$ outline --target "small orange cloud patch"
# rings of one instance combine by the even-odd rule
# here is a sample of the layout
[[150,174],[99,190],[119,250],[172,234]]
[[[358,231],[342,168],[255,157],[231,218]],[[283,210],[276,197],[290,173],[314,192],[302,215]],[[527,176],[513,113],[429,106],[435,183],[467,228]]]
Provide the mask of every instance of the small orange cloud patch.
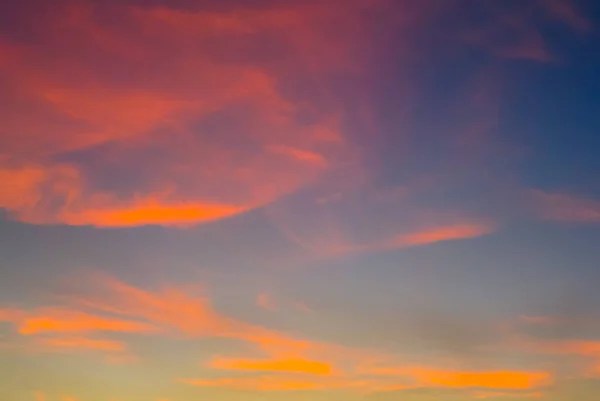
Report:
[[237,370],[256,371],[265,371],[284,372],[303,373],[317,375],[328,375],[334,372],[333,368],[327,363],[322,362],[296,359],[280,360],[250,360],[230,359],[216,358],[209,362],[208,366],[217,369]]
[[148,224],[184,226],[216,220],[243,212],[245,208],[234,206],[193,203],[167,204],[154,200],[137,202],[121,209],[112,209],[84,210],[78,213],[63,213],[63,222],[74,225],[88,225],[92,224],[101,227],[124,227]]
[[424,382],[437,386],[460,388],[477,387],[497,389],[506,389],[521,390],[535,388],[550,383],[551,377],[548,373],[542,372],[517,372],[509,371],[487,372],[451,372],[431,370],[426,370],[422,371],[415,371],[413,374]]
[[24,335],[57,332],[80,333],[99,331],[129,332],[136,333],[149,333],[153,332],[157,329],[149,324],[133,321],[107,318],[76,311],[51,308],[43,308],[28,316],[16,320],[19,332]]
[[409,377],[416,385],[428,387],[465,388],[482,388],[512,390],[524,390],[533,389],[551,383],[552,377],[549,373],[545,372],[513,371],[457,371],[426,367],[396,366],[390,367],[369,367],[361,370],[362,373],[382,376],[403,377]]
[[411,246],[423,245],[437,242],[464,239],[477,237],[491,233],[494,229],[494,227],[488,224],[461,224],[457,225],[445,226],[436,227],[430,230],[420,231],[402,236],[398,238],[398,245]]
[[71,337],[68,336],[64,337],[43,337],[38,340],[37,344],[55,350],[95,350],[109,352],[122,352],[126,351],[126,347],[125,343],[119,341],[102,339],[95,339],[83,337]]

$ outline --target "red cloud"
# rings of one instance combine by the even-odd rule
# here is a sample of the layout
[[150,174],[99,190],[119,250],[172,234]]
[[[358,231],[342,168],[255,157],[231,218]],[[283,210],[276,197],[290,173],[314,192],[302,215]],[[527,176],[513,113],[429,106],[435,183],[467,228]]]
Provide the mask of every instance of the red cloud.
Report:
[[[359,66],[354,38],[360,36],[359,11],[367,2],[355,2],[342,6],[311,3],[302,6],[275,3],[267,9],[236,7],[219,9],[152,7],[122,3],[87,4],[63,0],[42,16],[34,13],[19,15],[25,25],[37,24],[29,39],[21,43],[4,42],[0,48],[0,74],[13,85],[2,95],[7,106],[0,113],[3,123],[0,134],[0,177],[9,187],[0,196],[0,205],[15,218],[26,222],[108,226],[193,224],[227,217],[272,201],[316,179],[339,158],[348,156],[349,149],[340,129],[339,104],[330,97],[323,80],[328,71],[351,70]],[[334,21],[338,29],[329,30]],[[108,14],[119,17],[103,19]]]
[[[250,6],[248,2],[144,2],[135,0],[95,2],[60,0],[51,7],[33,7],[11,16],[22,28],[18,39],[0,41],[0,77],[9,84],[0,96],[4,106],[0,112],[0,179],[9,190],[0,192],[0,206],[16,219],[30,223],[108,226],[167,225],[191,225],[225,218],[271,203],[321,180],[359,181],[369,176],[359,144],[369,146],[376,130],[363,88],[369,74],[367,60],[374,60],[385,29],[394,29],[402,42],[393,44],[408,70],[414,60],[409,39],[445,16],[454,3],[351,0],[346,1],[268,2]],[[505,7],[487,9],[492,15],[489,29],[473,34],[477,43],[507,57],[547,59],[543,41],[522,10]],[[582,23],[577,13],[560,1],[541,1],[548,13],[579,27]],[[370,140],[355,141],[346,127],[359,125]],[[462,28],[444,35],[463,41]],[[515,43],[495,43],[498,37],[515,38]],[[424,56],[419,48],[417,60]]]

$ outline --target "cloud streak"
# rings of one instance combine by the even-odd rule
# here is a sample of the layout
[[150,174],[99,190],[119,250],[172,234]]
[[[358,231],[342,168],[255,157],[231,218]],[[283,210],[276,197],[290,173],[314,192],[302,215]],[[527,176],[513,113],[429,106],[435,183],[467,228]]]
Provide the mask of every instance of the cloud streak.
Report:
[[600,201],[585,198],[565,193],[553,193],[536,190],[532,190],[529,194],[538,215],[541,219],[563,222],[578,223],[600,223]]

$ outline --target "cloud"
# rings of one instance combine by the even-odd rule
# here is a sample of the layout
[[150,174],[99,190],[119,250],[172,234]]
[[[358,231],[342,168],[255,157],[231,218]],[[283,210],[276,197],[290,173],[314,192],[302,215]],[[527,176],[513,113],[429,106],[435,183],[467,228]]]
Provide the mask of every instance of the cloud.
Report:
[[269,215],[276,226],[292,242],[319,255],[334,256],[351,253],[372,252],[391,250],[431,244],[438,242],[475,238],[489,234],[497,230],[498,224],[487,218],[458,211],[428,208],[418,205],[421,194],[418,189],[404,188],[388,188],[381,190],[375,189],[369,184],[359,183],[354,186],[331,192],[329,196],[321,197],[312,193],[269,206]]
[[507,389],[530,389],[551,383],[551,375],[545,372],[515,372],[509,371],[487,372],[453,372],[430,370],[415,372],[415,375],[424,381],[433,385],[440,385],[446,387],[454,387],[458,388],[469,387],[477,387]]
[[530,350],[540,353],[563,355],[580,355],[600,358],[600,341],[568,340],[552,340],[530,339],[528,340],[524,340],[521,344]]
[[256,371],[263,371],[286,372],[303,373],[317,375],[331,375],[335,370],[328,364],[323,362],[297,359],[279,360],[245,360],[233,359],[215,358],[209,362],[208,366],[217,369],[235,370]]
[[83,312],[62,309],[46,308],[42,308],[15,322],[18,328],[20,334],[27,335],[57,332],[80,333],[99,331],[130,332],[131,333],[151,333],[156,331],[156,328],[148,324],[126,320],[114,319],[87,314]]
[[490,224],[479,223],[481,224],[462,224],[450,226],[442,226],[429,230],[416,232],[401,236],[399,239],[391,244],[398,244],[398,246],[413,246],[424,245],[444,241],[464,239],[473,238],[488,234],[494,231],[495,227]]
[[109,353],[116,352],[118,353],[126,351],[126,344],[120,341],[101,339],[97,339],[82,337],[42,337],[37,340],[37,344],[53,350],[61,350],[68,351],[73,350],[77,351],[84,350],[93,350],[109,352]]
[[[442,388],[463,391],[481,389],[530,392],[550,383],[553,379],[551,374],[541,371],[495,370],[453,370],[431,363],[424,365],[399,364],[402,356],[380,350],[351,347],[325,342],[313,341],[225,316],[213,308],[205,290],[197,286],[166,286],[152,290],[136,287],[108,275],[96,274],[86,278],[93,286],[89,287],[85,280],[77,281],[77,291],[63,293],[57,299],[61,305],[41,307],[30,311],[18,309],[1,309],[0,318],[14,324],[19,334],[32,341],[29,349],[35,352],[100,352],[108,363],[128,363],[138,359],[129,352],[127,340],[110,338],[114,333],[125,333],[173,340],[215,338],[244,343],[249,347],[236,355],[228,349],[226,357],[214,350],[201,365],[212,373],[206,377],[176,379],[185,384],[208,387],[221,387],[257,391],[344,390],[365,393],[396,391],[418,388]],[[585,355],[595,355],[600,351],[592,344],[578,343],[564,349],[565,353],[578,352]],[[536,351],[548,352],[544,347]],[[223,373],[236,373],[229,377]]]
[[[125,343],[104,337],[113,333],[125,333],[156,337],[160,336],[174,339],[189,338],[222,338],[249,343],[266,356],[288,360],[291,366],[301,366],[306,357],[320,349],[328,349],[326,345],[314,343],[273,330],[227,317],[214,310],[209,299],[204,295],[198,295],[188,288],[168,287],[154,291],[145,290],[122,282],[110,276],[99,274],[87,278],[95,290],[83,294],[76,292],[62,294],[58,299],[60,306],[47,306],[31,310],[11,309],[0,309],[0,320],[12,323],[20,335],[33,338],[40,350],[78,351],[94,350],[107,352],[111,358],[123,357],[127,347]],[[310,368],[310,361],[306,359],[305,368]],[[78,286],[83,285],[88,280],[82,280]]]
[[93,281],[100,290],[99,295],[87,294],[83,297],[75,296],[68,298],[76,307],[92,309],[96,311],[120,315],[132,319],[147,321],[150,325],[166,335],[191,337],[216,337],[236,339],[256,344],[260,349],[273,353],[295,354],[310,348],[311,343],[261,327],[227,317],[214,310],[208,297],[204,294],[198,295],[184,288],[166,287],[156,291],[150,291],[135,287],[108,276],[97,275]]
[[539,218],[546,220],[577,223],[596,223],[600,222],[600,201],[585,198],[565,193],[553,193],[536,190],[531,190],[528,194]]
[[208,379],[180,379],[181,383],[203,387],[218,387],[239,389],[243,390],[266,391],[284,391],[313,390],[322,389],[319,384],[308,380],[286,380],[279,377],[262,376],[255,378],[230,378]]
[[0,321],[10,322],[15,326],[17,333],[31,340],[26,348],[26,352],[56,352],[65,353],[98,352],[104,354],[106,362],[115,363],[130,362],[138,359],[130,353],[126,342],[103,337],[107,333],[132,333],[144,335],[154,334],[158,333],[158,328],[150,324],[132,320],[127,320],[93,314],[71,308],[61,307],[43,307],[30,311],[15,309],[6,309],[0,310]]
[[349,379],[345,378],[320,380],[311,380],[304,378],[290,378],[275,376],[260,376],[256,377],[238,377],[211,379],[180,379],[180,383],[203,387],[231,388],[241,390],[246,390],[266,392],[311,391],[322,390],[353,390],[365,393],[406,389],[411,387],[398,384],[388,384],[380,382],[376,380],[362,379]]
[[40,391],[35,391],[33,395],[35,401],[46,401],[47,399],[45,393],[44,393]]
[[395,391],[422,388],[440,388],[461,390],[483,388],[515,391],[515,393],[529,396],[533,392],[527,391],[550,383],[550,374],[540,372],[461,372],[406,367],[399,369],[374,369],[362,372],[360,376],[352,375],[313,377],[300,377],[296,375],[273,376],[232,377],[212,379],[179,379],[181,383],[204,387],[217,387],[259,391],[274,391],[323,390],[329,389],[352,390],[366,393]]
[[[24,0],[22,6],[3,6],[11,22],[3,28],[6,38],[0,44],[0,76],[9,84],[0,99],[6,106],[0,112],[0,178],[10,190],[0,193],[0,205],[13,219],[34,224],[91,225],[101,227],[126,227],[144,225],[186,226],[227,218],[284,199],[316,184],[334,188],[341,176],[346,181],[374,180],[380,172],[368,162],[382,134],[369,99],[373,76],[368,60],[375,60],[393,44],[394,54],[401,54],[398,70],[417,73],[420,59],[437,52],[436,45],[424,54],[423,40],[442,46],[465,46],[465,41],[505,57],[544,60],[550,57],[529,10],[487,3],[467,6],[460,2],[401,2],[360,0],[324,2],[291,2],[265,1],[254,7],[235,0],[212,5],[203,1],[112,1],[89,3],[72,0],[57,1],[53,7],[27,6],[33,0]],[[548,16],[578,27],[584,23],[575,9],[561,0],[538,1],[537,6]],[[456,145],[490,122],[475,121],[470,127],[448,128],[436,140],[448,145],[446,153],[457,153]],[[409,77],[402,98],[407,111],[419,96],[417,84],[422,77]],[[425,151],[407,146],[402,151],[421,160]],[[408,111],[399,123],[403,132],[414,123]],[[486,17],[474,23],[468,17],[472,6]],[[477,116],[492,114],[478,101]],[[406,144],[412,145],[411,132],[405,133]],[[387,37],[403,38],[388,44]]]
[[[347,5],[273,3],[264,10],[235,4],[215,10],[210,8],[108,2],[100,4],[62,1],[45,13],[16,11],[14,16],[24,27],[22,40],[2,42],[1,75],[11,84],[1,99],[9,105],[0,115],[4,123],[1,132],[0,177],[10,188],[0,196],[0,205],[15,219],[31,223],[109,226],[160,225],[188,225],[225,218],[268,203],[317,179],[325,170],[350,153],[338,119],[340,104],[329,95],[324,79],[329,72],[355,69],[360,65],[354,37],[361,35],[355,22],[366,3],[360,1]],[[337,33],[328,29],[333,20],[338,27]]]
[[294,302],[293,306],[295,310],[299,311],[306,314],[311,314],[315,313],[315,311],[304,303],[302,302]]
[[258,295],[256,302],[257,306],[258,306],[263,309],[270,311],[274,311],[276,308],[276,306],[271,296],[267,293],[262,293]]
[[538,0],[540,7],[552,18],[568,25],[572,28],[580,32],[587,32],[591,27],[591,23],[580,10],[577,9],[575,2],[567,0]]
[[505,346],[509,349],[516,352],[541,356],[559,357],[560,365],[564,366],[569,375],[596,378],[600,377],[599,365],[600,367],[600,340],[577,337],[570,331],[564,332],[560,326],[571,327],[580,324],[575,320],[553,318],[541,320],[527,321],[527,323],[536,325],[550,330],[535,334],[513,333]]
[[529,324],[540,325],[554,325],[560,322],[561,321],[553,317],[547,316],[536,316],[526,315],[522,315],[518,317],[522,321]]
[[0,321],[10,322],[15,326],[19,334],[26,336],[42,334],[58,334],[63,333],[80,334],[96,332],[113,332],[136,333],[146,334],[156,332],[156,328],[149,324],[135,321],[118,319],[91,314],[85,312],[65,308],[45,307],[30,312],[28,311],[16,309],[0,310]]
[[374,375],[395,376],[404,376],[411,377],[419,386],[427,386],[453,388],[479,388],[502,389],[523,390],[535,388],[549,384],[552,380],[551,374],[544,372],[510,371],[463,371],[445,370],[437,368],[404,366],[396,367],[375,367],[365,368],[362,372]]
[[472,393],[471,392],[471,397],[475,399],[510,399],[514,398],[521,399],[535,399],[542,398],[545,394],[541,392],[516,392],[518,393],[491,391],[477,391]]

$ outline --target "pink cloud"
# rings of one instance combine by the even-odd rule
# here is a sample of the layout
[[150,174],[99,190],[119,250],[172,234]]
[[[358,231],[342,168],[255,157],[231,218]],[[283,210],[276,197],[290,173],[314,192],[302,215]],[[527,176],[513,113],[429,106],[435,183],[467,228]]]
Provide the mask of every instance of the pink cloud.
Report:
[[263,292],[264,293],[259,294],[256,301],[257,305],[261,308],[266,310],[273,311],[277,309],[274,301],[271,295]]
[[[0,113],[3,121],[0,161],[0,177],[11,189],[0,194],[0,206],[17,219],[36,224],[59,223],[76,225],[127,226],[148,224],[185,225],[225,218],[268,203],[317,179],[336,160],[349,152],[338,122],[339,104],[325,100],[329,96],[321,78],[329,71],[359,67],[358,51],[352,38],[362,35],[356,21],[365,2],[354,2],[343,7],[313,3],[300,7],[290,3],[259,10],[238,6],[220,10],[138,6],[119,4],[93,6],[65,0],[41,18],[36,19],[38,38],[30,43],[2,43],[2,75],[15,84],[3,96],[10,105]],[[322,93],[308,102],[300,92],[289,89],[298,85]],[[104,188],[99,177],[115,169],[123,173],[115,176],[114,184]],[[267,37],[280,50],[276,59],[261,45]],[[118,13],[120,22],[108,23],[98,16],[100,12]],[[120,175],[133,176],[134,187],[118,184]],[[330,22],[335,20],[339,31],[329,31]],[[26,19],[37,17],[33,12],[19,17]]]
[[585,198],[565,193],[552,193],[536,190],[531,190],[529,196],[536,213],[542,219],[566,222],[583,223],[596,223],[600,222],[600,201]]

